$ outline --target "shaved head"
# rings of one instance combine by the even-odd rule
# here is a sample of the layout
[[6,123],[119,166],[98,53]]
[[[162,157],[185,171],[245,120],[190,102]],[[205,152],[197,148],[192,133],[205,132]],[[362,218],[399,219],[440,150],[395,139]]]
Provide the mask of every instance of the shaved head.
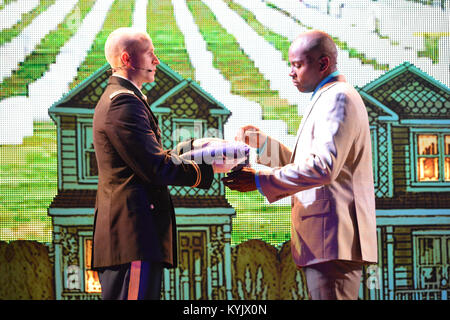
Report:
[[290,50],[295,51],[300,51],[304,54],[309,58],[317,58],[321,56],[328,56],[330,59],[330,65],[335,67],[337,63],[337,50],[336,45],[331,37],[326,33],[322,31],[316,30],[310,30],[298,36],[293,42]]
[[313,92],[320,82],[328,76],[337,70],[337,48],[334,42],[330,36],[324,32],[317,30],[311,30],[301,34],[294,40],[289,49],[289,60],[291,67],[291,71],[289,75],[292,77],[294,86],[301,92]]
[[138,29],[130,28],[119,28],[112,32],[108,37],[105,44],[105,55],[106,59],[112,68],[122,66],[121,55],[125,50],[131,57],[141,50],[145,42],[152,41],[147,33]]
[[131,81],[140,89],[143,83],[155,81],[155,76],[156,68],[160,63],[154,51],[155,49],[149,35],[144,31],[132,28],[118,28],[111,33],[108,37],[105,44],[105,55],[106,59],[110,65],[113,72],[113,76],[121,76]]

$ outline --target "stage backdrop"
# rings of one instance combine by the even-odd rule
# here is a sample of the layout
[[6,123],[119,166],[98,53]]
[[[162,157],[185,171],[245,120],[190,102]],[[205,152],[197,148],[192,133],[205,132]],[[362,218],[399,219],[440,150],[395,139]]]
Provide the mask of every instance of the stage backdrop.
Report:
[[[47,210],[58,191],[58,161],[57,126],[48,116],[48,109],[79,84],[105,65],[103,50],[108,33],[119,27],[132,26],[146,30],[152,38],[158,58],[182,77],[193,80],[206,92],[226,107],[232,113],[223,127],[223,138],[231,140],[240,126],[251,122],[291,147],[309,96],[298,93],[291,83],[287,56],[289,44],[300,32],[310,29],[320,29],[329,33],[339,46],[338,68],[355,87],[363,88],[407,61],[445,93],[440,101],[442,107],[448,104],[450,44],[448,0],[382,1],[360,0],[304,1],[284,0],[72,0],[2,0],[0,4],[0,175],[0,240],[7,241],[22,239],[50,243],[52,239],[52,222]],[[226,199],[237,212],[232,221],[232,246],[250,239],[260,239],[277,247],[290,239],[290,199],[285,199],[271,205],[257,192],[242,194],[225,190]],[[436,183],[431,191],[438,192],[449,188],[449,150],[440,155]],[[428,144],[434,139],[443,148],[450,148],[450,138],[446,135],[426,138]],[[386,150],[375,149],[376,161],[386,156]],[[387,189],[394,183],[385,177],[394,174],[388,170],[384,173]],[[193,136],[204,136],[206,132],[193,132]]]

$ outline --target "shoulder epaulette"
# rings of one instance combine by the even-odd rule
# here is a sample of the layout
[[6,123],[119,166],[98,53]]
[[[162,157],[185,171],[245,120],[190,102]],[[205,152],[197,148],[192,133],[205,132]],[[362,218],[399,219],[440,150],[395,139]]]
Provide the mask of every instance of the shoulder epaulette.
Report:
[[134,95],[135,97],[135,93],[134,92],[130,90],[126,90],[124,89],[125,90],[120,90],[116,91],[109,96],[109,98],[112,100],[113,99],[117,96],[121,94],[125,94]]

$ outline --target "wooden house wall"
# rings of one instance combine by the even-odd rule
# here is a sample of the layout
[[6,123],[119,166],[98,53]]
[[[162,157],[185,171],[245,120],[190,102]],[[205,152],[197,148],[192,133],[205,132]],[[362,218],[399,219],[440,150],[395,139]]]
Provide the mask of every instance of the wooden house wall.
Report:
[[[81,132],[78,132],[77,116],[61,116],[60,119],[59,133],[60,155],[60,172],[59,172],[61,181],[60,188],[63,189],[97,189],[97,184],[92,182],[80,182],[78,175],[78,166],[82,159],[78,159],[78,151],[78,145]],[[219,195],[223,194],[224,190],[220,182],[220,177],[215,175],[212,187],[207,190],[199,189],[193,189],[189,187],[171,187],[171,193],[174,195],[191,195],[189,196]],[[163,138],[163,143],[167,143],[172,144],[170,136],[167,132],[172,132],[172,117],[171,115],[161,118],[166,124],[168,123],[166,130],[168,130]]]
[[382,227],[381,229],[380,236],[378,239],[380,243],[381,248],[381,252],[378,257],[378,264],[382,269],[380,270],[381,274],[381,278],[383,291],[382,294],[383,296],[387,296],[387,289],[389,286],[389,281],[387,265],[388,252],[387,249],[387,238],[385,230],[386,229]]
[[76,122],[76,116],[61,116],[61,124],[59,128],[60,132],[61,160],[61,164],[60,171],[61,169],[62,189],[74,189],[77,182],[77,159]]
[[409,127],[392,126],[392,161],[393,167],[392,167],[394,190],[394,194],[403,193],[407,191],[407,184],[410,178],[410,174],[411,170],[410,165],[410,151]]
[[77,116],[60,116],[60,124],[59,131],[61,151],[60,150],[61,162],[60,169],[61,189],[97,189],[97,183],[88,182],[80,183],[78,176],[78,165],[81,159],[78,159],[78,143],[77,139],[79,139],[78,135],[81,134],[77,129]]
[[395,289],[407,289],[412,288],[414,284],[413,273],[413,254],[412,233],[411,235],[412,227],[394,227],[394,259],[395,281]]
[[376,197],[380,198],[387,197],[392,197],[392,193],[393,193],[390,175],[392,165],[391,160],[391,151],[390,126],[388,123],[379,120],[379,116],[389,116],[388,114],[384,113],[372,102],[363,97],[363,100],[368,114],[369,124],[371,129],[370,132],[372,140],[373,160],[373,169],[375,193]]

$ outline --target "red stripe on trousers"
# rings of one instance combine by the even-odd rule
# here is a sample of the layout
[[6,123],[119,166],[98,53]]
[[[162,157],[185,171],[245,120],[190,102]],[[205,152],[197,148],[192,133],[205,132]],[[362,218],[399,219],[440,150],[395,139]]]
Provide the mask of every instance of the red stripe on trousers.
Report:
[[131,262],[131,266],[128,293],[128,300],[137,300],[138,298],[140,284],[141,266],[141,261],[134,261]]

